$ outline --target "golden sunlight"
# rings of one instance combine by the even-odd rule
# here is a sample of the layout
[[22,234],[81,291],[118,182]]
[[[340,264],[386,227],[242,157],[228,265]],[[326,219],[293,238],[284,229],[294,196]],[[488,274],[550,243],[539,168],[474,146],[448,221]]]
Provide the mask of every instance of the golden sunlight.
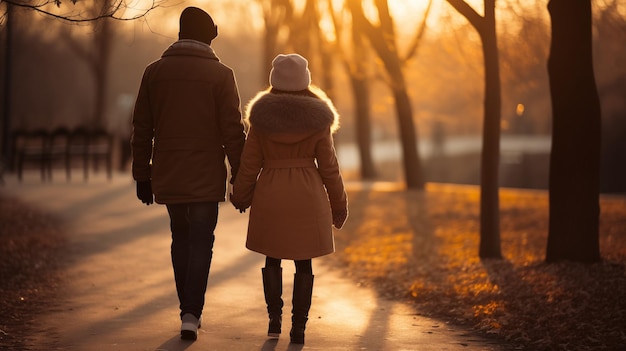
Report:
[[[396,25],[399,29],[414,32],[417,26],[422,20],[426,12],[430,0],[422,0],[418,1],[406,0],[388,0],[389,7],[390,11],[394,18]],[[439,30],[439,22],[437,19],[447,4],[445,0],[433,0],[427,22],[430,29]]]

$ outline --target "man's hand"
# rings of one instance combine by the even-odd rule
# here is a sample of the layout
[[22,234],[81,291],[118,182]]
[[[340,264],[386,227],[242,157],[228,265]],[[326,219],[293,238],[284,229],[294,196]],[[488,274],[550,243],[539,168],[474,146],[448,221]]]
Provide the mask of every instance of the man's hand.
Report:
[[154,202],[152,189],[151,186],[151,182],[152,181],[149,180],[145,181],[137,181],[136,187],[137,191],[137,198],[143,203],[147,205],[149,205],[153,203]]
[[233,199],[233,195],[231,192],[230,196],[230,200],[234,207],[241,213],[245,213],[246,209],[250,206],[247,206]]

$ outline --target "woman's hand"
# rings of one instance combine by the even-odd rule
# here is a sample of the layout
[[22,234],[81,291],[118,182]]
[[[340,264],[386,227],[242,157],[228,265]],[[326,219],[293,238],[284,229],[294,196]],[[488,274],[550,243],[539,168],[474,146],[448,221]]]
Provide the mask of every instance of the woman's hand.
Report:
[[241,213],[245,213],[246,209],[251,206],[247,204],[243,204],[242,202],[237,201],[237,199],[233,198],[233,194],[231,192],[230,196],[230,200],[234,207]]
[[346,221],[348,216],[348,212],[347,208],[342,210],[332,211],[333,222],[333,226],[338,229],[341,229]]

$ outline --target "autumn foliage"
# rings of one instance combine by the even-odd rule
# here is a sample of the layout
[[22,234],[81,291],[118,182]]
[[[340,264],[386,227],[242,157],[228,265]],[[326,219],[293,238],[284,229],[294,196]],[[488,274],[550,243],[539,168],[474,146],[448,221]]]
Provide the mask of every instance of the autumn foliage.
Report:
[[501,227],[503,260],[480,260],[478,256],[479,228],[479,188],[472,186],[428,184],[426,191],[405,191],[393,187],[376,189],[354,189],[350,193],[350,216],[346,228],[337,234],[338,259],[348,264],[350,274],[360,281],[375,286],[383,296],[410,300],[420,314],[443,319],[451,324],[462,325],[528,350],[614,350],[626,343],[626,300],[623,293],[626,289],[626,200],[622,197],[605,197],[601,199],[601,250],[603,262],[595,264],[562,263],[544,264],[548,227],[548,197],[545,191],[501,190]]

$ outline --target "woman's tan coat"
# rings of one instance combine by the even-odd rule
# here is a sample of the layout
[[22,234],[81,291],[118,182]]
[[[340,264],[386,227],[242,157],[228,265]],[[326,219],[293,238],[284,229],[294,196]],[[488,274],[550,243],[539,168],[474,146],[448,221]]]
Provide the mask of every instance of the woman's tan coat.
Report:
[[249,105],[246,117],[250,127],[233,190],[232,201],[240,206],[251,206],[246,248],[274,258],[299,260],[313,258],[335,252],[332,228],[332,211],[347,211],[347,199],[334,148],[332,134],[338,127],[338,116],[332,104],[321,92],[317,92],[322,98],[261,92]]

